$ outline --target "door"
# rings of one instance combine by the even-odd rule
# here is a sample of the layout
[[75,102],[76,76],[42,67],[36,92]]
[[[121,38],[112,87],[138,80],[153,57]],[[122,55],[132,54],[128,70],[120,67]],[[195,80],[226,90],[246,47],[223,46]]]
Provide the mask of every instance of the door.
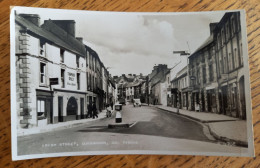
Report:
[[47,98],[46,101],[46,106],[45,107],[47,115],[47,124],[52,124],[53,123],[53,119],[52,104],[52,99],[51,98]]
[[81,110],[80,108],[81,119],[84,119],[84,98],[80,98],[80,104]]
[[63,97],[58,97],[58,122],[63,122]]

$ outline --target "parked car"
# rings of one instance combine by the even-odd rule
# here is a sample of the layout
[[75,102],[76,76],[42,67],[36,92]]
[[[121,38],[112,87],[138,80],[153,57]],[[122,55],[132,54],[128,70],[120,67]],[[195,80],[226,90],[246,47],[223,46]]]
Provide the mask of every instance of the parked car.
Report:
[[137,106],[141,107],[141,103],[140,99],[133,99],[133,106],[136,107],[136,106],[139,107]]
[[124,98],[120,98],[119,100],[118,98],[119,104],[126,105],[126,102]]

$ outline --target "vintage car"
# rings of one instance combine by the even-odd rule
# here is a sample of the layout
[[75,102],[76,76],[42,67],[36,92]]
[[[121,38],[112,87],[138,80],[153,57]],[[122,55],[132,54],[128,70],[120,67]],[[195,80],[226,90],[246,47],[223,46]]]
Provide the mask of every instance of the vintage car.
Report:
[[118,99],[119,103],[119,104],[126,105],[126,102],[124,98],[120,98]]
[[141,107],[141,103],[140,99],[133,99],[133,106],[135,107],[139,107],[137,106]]

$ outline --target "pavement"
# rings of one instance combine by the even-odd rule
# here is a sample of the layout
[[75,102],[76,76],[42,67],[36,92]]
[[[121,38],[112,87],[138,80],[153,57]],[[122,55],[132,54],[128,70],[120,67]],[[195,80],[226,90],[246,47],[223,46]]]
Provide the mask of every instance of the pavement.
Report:
[[[77,120],[70,121],[57,123],[53,124],[50,124],[43,127],[36,127],[28,129],[22,129],[17,132],[17,137],[22,136],[35,134],[48,132],[50,131],[54,131],[58,130],[71,128],[80,126],[81,125],[99,120],[106,118],[106,110],[102,110],[98,115],[98,118],[89,118]],[[114,112],[113,110],[112,114]]]
[[[242,120],[228,116],[224,115],[206,112],[200,112],[192,111],[181,109],[179,109],[179,113],[177,113],[177,109],[176,108],[160,105],[155,105],[155,107],[159,108],[159,109],[178,114],[179,115],[195,120],[204,124],[208,126],[210,134],[217,139],[235,145],[246,147],[248,146],[247,133],[247,125],[246,120]],[[144,104],[142,105],[146,105],[148,104]]]

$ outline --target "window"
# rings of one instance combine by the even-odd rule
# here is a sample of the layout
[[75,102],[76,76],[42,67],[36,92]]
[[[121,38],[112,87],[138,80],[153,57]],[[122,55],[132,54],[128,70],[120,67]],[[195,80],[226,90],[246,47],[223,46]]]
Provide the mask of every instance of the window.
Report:
[[61,87],[64,88],[65,86],[65,78],[64,80],[65,76],[65,70],[63,69],[61,69]]
[[237,96],[237,90],[236,86],[234,87],[232,87],[232,95],[231,93],[232,97],[232,107],[235,108],[236,108],[236,106],[237,102],[236,104]]
[[230,52],[228,55],[229,66],[229,70],[233,70],[232,60],[232,56]]
[[240,66],[243,65],[243,53],[242,42],[240,45]]
[[231,35],[233,36],[234,35],[236,31],[236,27],[234,17],[232,15],[231,22]]
[[87,55],[86,56],[86,66],[88,66],[89,60],[88,62],[89,56],[89,51],[86,51]]
[[218,49],[220,49],[221,43],[220,32],[217,36],[217,41],[218,43],[217,47],[218,45]]
[[207,68],[203,67],[203,83],[206,83],[207,79],[206,81],[206,69]]
[[200,84],[200,71],[198,69],[197,74],[197,84]]
[[64,63],[64,52],[66,52],[62,49],[60,49],[60,62],[63,63]]
[[80,73],[77,73],[77,89],[80,90]]
[[205,61],[205,55],[202,51],[201,56],[201,62],[204,63]]
[[211,65],[209,65],[209,75],[210,81],[213,81],[214,79],[213,70],[213,66]]
[[238,62],[237,53],[237,48],[234,48],[234,68],[237,68],[239,64]]
[[221,37],[222,35],[221,40],[222,38],[221,42],[221,46],[223,46],[225,41],[225,37],[224,30],[222,27],[221,33]]
[[38,120],[46,119],[45,103],[45,100],[43,99],[38,99],[37,102],[37,116]]
[[226,32],[226,37],[227,41],[230,37],[229,38],[230,32],[229,34],[230,30],[229,32],[229,26],[228,21],[225,26]]
[[77,68],[79,68],[79,58],[80,58],[77,54],[76,59]]
[[40,41],[40,53],[39,51],[40,56],[41,56],[45,57],[44,46],[45,42],[41,40]]
[[40,84],[46,84],[46,64],[41,62],[40,65]]

